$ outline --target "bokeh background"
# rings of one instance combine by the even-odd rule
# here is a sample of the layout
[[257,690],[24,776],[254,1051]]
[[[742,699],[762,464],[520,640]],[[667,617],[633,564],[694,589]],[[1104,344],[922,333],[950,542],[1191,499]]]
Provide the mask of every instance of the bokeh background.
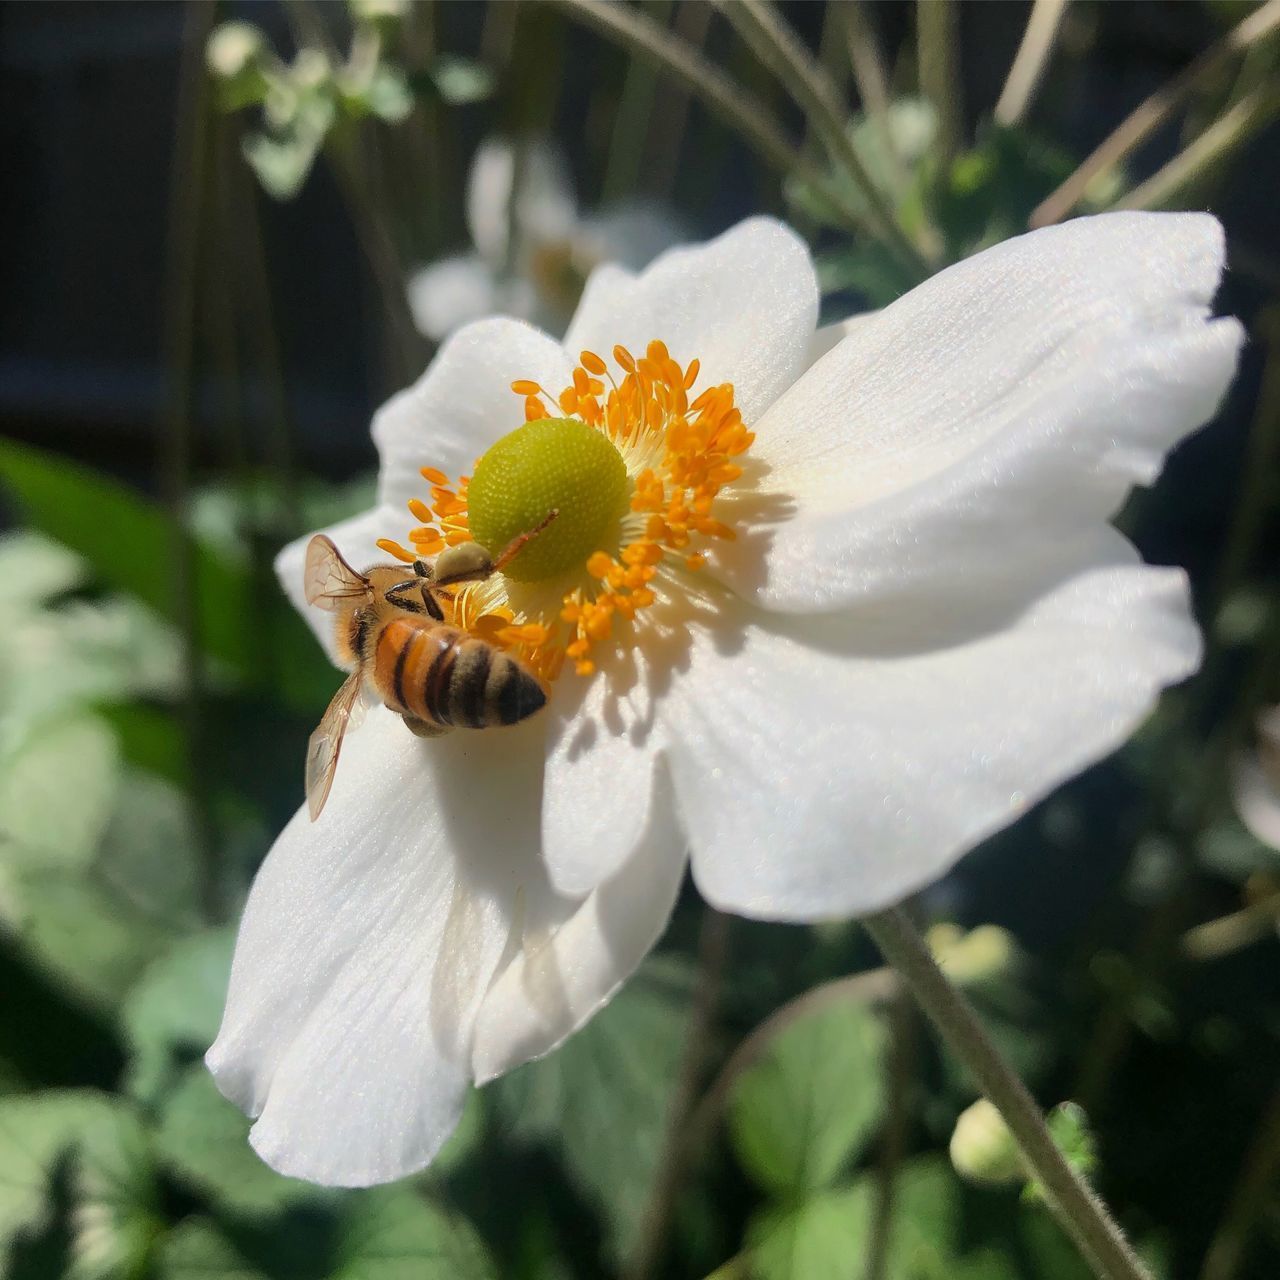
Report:
[[[7,1276],[275,1280],[471,1277],[1070,1278],[1087,1274],[1034,1191],[974,1145],[948,1154],[956,1121],[976,1094],[903,1000],[856,924],[788,929],[708,916],[690,890],[658,952],[612,1006],[562,1051],[475,1095],[446,1155],[421,1178],[372,1192],[328,1192],[275,1176],[247,1148],[247,1122],[217,1095],[199,1060],[216,1029],[236,915],[254,870],[301,796],[302,751],[336,678],[278,592],[270,561],[287,539],[365,506],[372,487],[371,411],[423,369],[449,320],[495,306],[561,326],[593,262],[711,236],[753,211],[785,216],[811,240],[821,268],[828,320],[887,303],[932,270],[1024,229],[1080,163],[1154,93],[1154,127],[1057,215],[1119,206],[1212,209],[1227,226],[1229,266],[1218,309],[1242,317],[1251,340],[1220,420],[1178,450],[1157,487],[1129,504],[1121,523],[1149,560],[1187,566],[1210,647],[1205,665],[1127,746],[983,847],[913,905],[934,946],[1047,1108],[1070,1156],[1094,1179],[1159,1276],[1213,1280],[1280,1275],[1280,855],[1243,826],[1233,804],[1233,763],[1254,749],[1253,717],[1280,698],[1280,604],[1276,571],[1280,420],[1280,43],[1274,3],[785,3],[774,8],[828,88],[840,128],[887,201],[909,253],[886,230],[741,6],[696,0],[361,3],[6,3],[0,4],[0,271],[0,1261]],[[1053,31],[1035,95],[1011,105],[1006,80],[1031,23]],[[746,122],[762,113],[789,142],[789,164],[763,151]]]

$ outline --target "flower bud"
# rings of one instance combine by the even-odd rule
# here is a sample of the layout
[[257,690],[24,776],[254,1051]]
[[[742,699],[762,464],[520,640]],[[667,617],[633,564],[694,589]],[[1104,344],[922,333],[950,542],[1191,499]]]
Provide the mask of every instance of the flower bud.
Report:
[[992,1103],[984,1098],[975,1102],[959,1116],[949,1144],[950,1159],[958,1173],[973,1182],[988,1185],[999,1185],[1023,1182],[1026,1176],[1015,1140],[1000,1114]]
[[224,80],[235,80],[259,58],[266,45],[265,38],[261,30],[252,24],[240,21],[231,21],[220,24],[211,34],[206,45],[206,63],[213,75]]

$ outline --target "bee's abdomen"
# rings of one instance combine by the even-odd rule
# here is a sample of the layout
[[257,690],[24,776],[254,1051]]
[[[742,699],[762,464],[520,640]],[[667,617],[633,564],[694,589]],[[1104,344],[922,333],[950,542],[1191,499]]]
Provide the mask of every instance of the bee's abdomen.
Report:
[[440,727],[480,728],[518,723],[545,705],[545,695],[537,679],[517,662],[493,646],[446,625],[394,620],[381,631],[375,655],[375,682],[385,702],[395,710]]

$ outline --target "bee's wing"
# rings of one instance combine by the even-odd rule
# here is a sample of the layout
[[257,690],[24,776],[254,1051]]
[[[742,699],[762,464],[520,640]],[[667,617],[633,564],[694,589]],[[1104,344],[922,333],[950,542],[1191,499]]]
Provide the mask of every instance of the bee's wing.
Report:
[[304,572],[304,591],[307,602],[327,610],[334,610],[344,601],[355,599],[370,600],[372,593],[369,579],[352,568],[343,558],[334,543],[326,535],[318,534],[311,539],[307,549]]
[[308,743],[306,761],[305,786],[311,820],[315,822],[325,805],[335,774],[343,739],[346,732],[357,727],[364,717],[365,705],[361,695],[363,682],[361,673],[358,669],[346,679],[333,698]]

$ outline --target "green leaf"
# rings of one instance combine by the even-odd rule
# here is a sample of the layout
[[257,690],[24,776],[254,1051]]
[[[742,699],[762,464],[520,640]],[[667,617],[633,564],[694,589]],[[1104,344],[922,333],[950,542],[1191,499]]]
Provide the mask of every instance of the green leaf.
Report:
[[127,996],[121,1008],[120,1021],[131,1059],[124,1086],[133,1097],[154,1105],[173,1080],[178,1068],[203,1053],[215,1038],[220,1022],[235,940],[234,928],[210,930],[180,940],[149,966]]
[[[755,1216],[746,1234],[752,1280],[843,1280],[864,1275],[878,1197],[874,1176],[865,1176],[848,1186],[821,1191],[799,1202],[765,1209]],[[1011,1259],[992,1247],[971,1248],[965,1234],[960,1188],[944,1159],[925,1157],[906,1162],[896,1173],[885,1272],[886,1280],[1016,1280],[1018,1273]]]
[[883,1067],[884,1033],[878,1020],[863,1004],[850,1001],[801,1016],[771,1041],[761,1058],[738,1078],[730,1099],[730,1127],[735,1149],[746,1168],[763,1187],[780,1193],[814,1189],[827,1185],[858,1155],[880,1121],[884,1104]]
[[360,98],[369,112],[388,123],[398,123],[406,119],[413,110],[414,100],[409,84],[402,69],[384,63],[377,67]]
[[221,1232],[213,1221],[206,1218],[188,1218],[168,1234],[160,1245],[156,1270],[159,1280],[271,1280],[267,1272],[248,1262]]
[[[108,727],[97,717],[85,714],[49,725],[28,739],[24,747],[0,768],[0,813],[5,814],[0,835],[0,863],[11,876],[30,870],[82,869],[88,865],[107,827],[117,797],[121,775],[116,742]],[[8,914],[0,901],[0,914]]]
[[[173,562],[174,526],[170,518],[155,504],[114,481],[56,456],[9,442],[0,442],[0,484],[10,490],[32,525],[83,556],[105,586],[131,594],[174,623],[181,625],[181,592],[175,588]],[[252,658],[252,634],[243,623],[251,614],[246,579],[198,544],[194,550],[194,584],[201,641],[207,651],[242,670]]]
[[202,1217],[191,1218],[172,1231],[159,1250],[157,1280],[320,1280],[491,1280],[495,1273],[482,1243],[463,1218],[431,1203],[409,1187],[401,1186],[349,1193],[343,1199],[335,1236],[327,1230],[305,1234],[280,1230],[264,1233],[234,1232]]
[[256,134],[244,139],[243,154],[267,194],[280,202],[291,200],[299,193],[317,158],[323,138],[314,136],[293,134],[280,138],[273,137],[263,134]]
[[517,1069],[492,1087],[510,1136],[543,1142],[557,1150],[572,1181],[601,1214],[606,1227],[606,1247],[614,1262],[630,1253],[661,1157],[667,1129],[668,1110],[683,1050],[691,976],[687,966],[666,956],[649,960],[607,1007],[552,1055]]
[[202,1061],[186,1068],[179,1083],[164,1098],[154,1139],[157,1162],[174,1177],[217,1207],[242,1215],[271,1214],[298,1202],[332,1203],[339,1193],[278,1174],[260,1160],[248,1142],[250,1121],[220,1094]]
[[849,1280],[863,1269],[870,1235],[874,1196],[871,1186],[863,1184],[820,1193],[796,1206],[768,1208],[755,1218],[748,1230],[747,1245],[751,1255],[751,1274],[759,1280]]
[[404,1186],[378,1189],[351,1198],[339,1244],[337,1264],[331,1274],[334,1280],[486,1280],[495,1274],[482,1242],[464,1218],[432,1203],[413,1190]]
[[68,1274],[74,1280],[105,1280],[138,1274],[157,1230],[157,1199],[145,1147],[145,1136],[134,1114],[105,1095],[87,1091],[49,1092],[39,1096],[0,1098],[0,1257],[7,1253],[19,1232],[29,1233],[45,1226],[52,1208],[51,1193],[55,1170],[65,1162],[69,1164],[71,1204],[71,1264]]
[[482,101],[492,96],[496,86],[495,78],[490,68],[483,64],[464,57],[442,53],[435,58],[428,72],[430,82],[446,104],[453,106],[466,105]]
[[103,1009],[114,1008],[152,958],[173,941],[172,930],[129,911],[114,894],[105,890],[86,876],[53,873],[25,876],[21,884],[22,908],[13,928],[22,948],[36,963],[80,999]]
[[189,803],[180,789],[161,778],[139,771],[129,771],[125,776],[116,808],[103,836],[94,864],[95,880],[107,892],[140,917],[176,932],[197,928],[201,921],[199,876],[194,851],[196,840]]
[[[129,594],[180,629],[185,623],[181,593],[174,577],[176,533],[174,521],[160,507],[114,481],[62,459],[25,446],[0,441],[0,484],[9,490],[34,526],[82,556],[104,586]],[[273,588],[259,599],[249,565],[238,566],[197,537],[191,543],[196,638],[203,651],[246,680],[260,679],[266,669],[275,673],[274,693],[286,704],[310,712],[315,709],[317,690],[332,686],[332,670],[303,622]],[[264,646],[270,643],[270,661],[264,661]]]

